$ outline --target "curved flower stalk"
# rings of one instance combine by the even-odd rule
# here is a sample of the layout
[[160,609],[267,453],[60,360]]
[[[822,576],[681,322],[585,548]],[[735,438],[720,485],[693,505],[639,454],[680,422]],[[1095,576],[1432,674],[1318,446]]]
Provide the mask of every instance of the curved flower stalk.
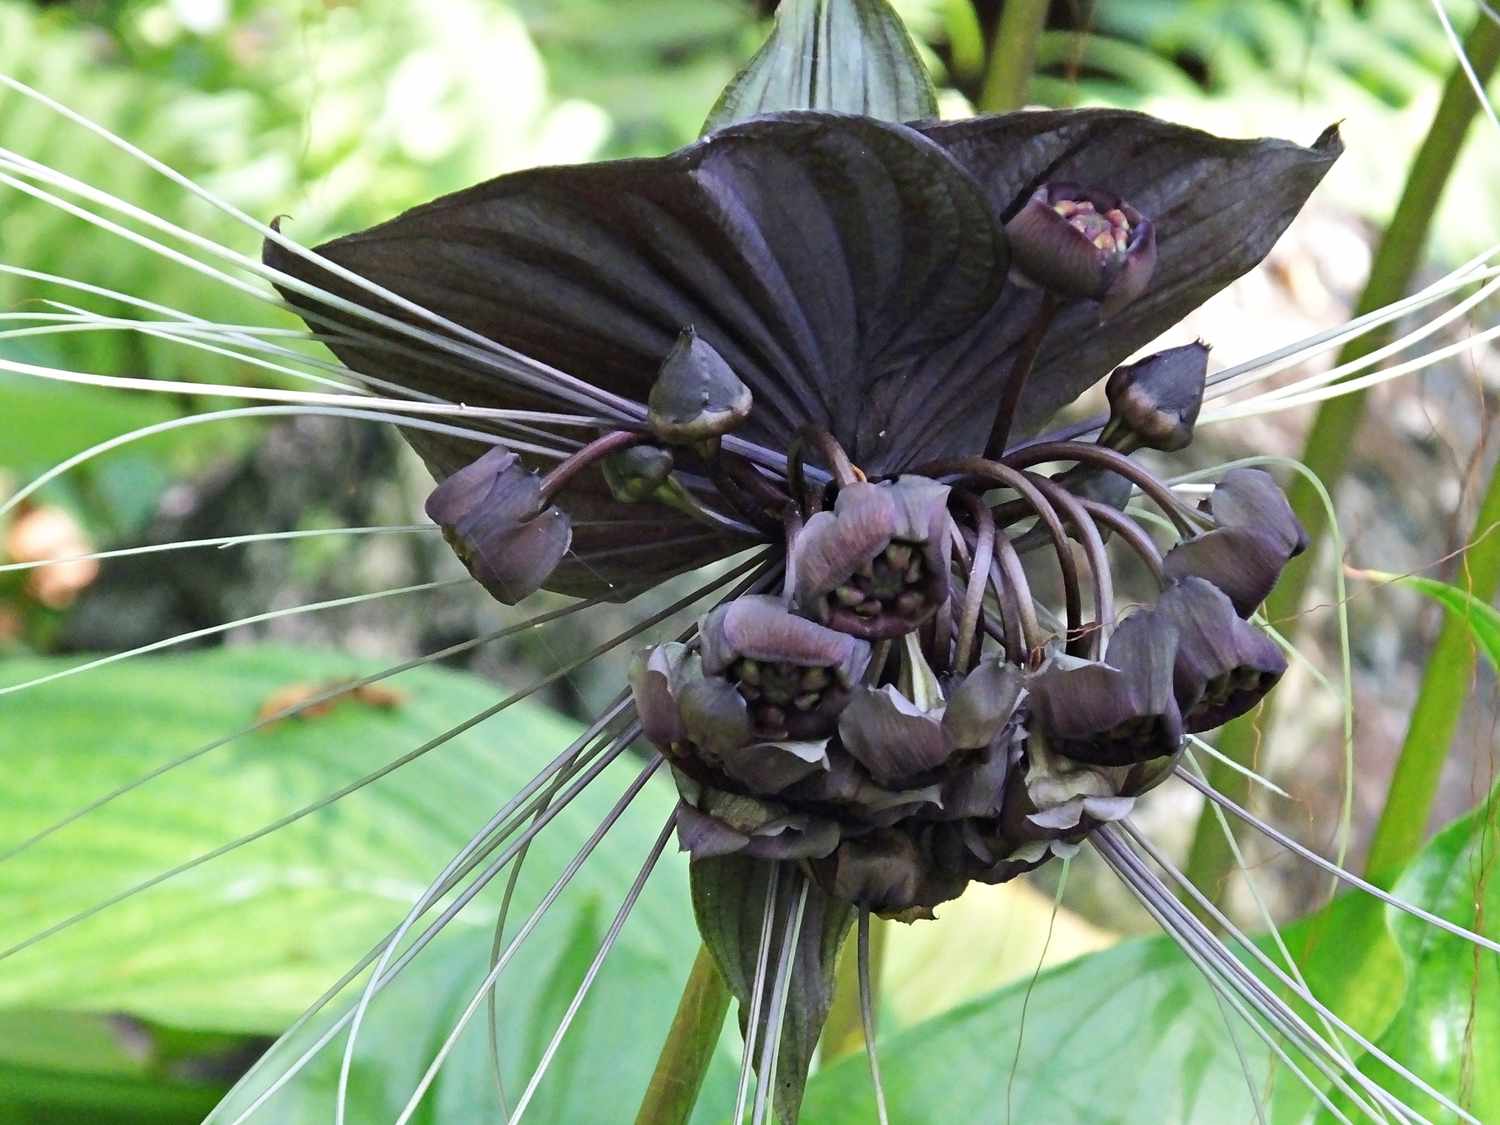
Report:
[[[629,691],[462,852],[359,968],[375,965],[358,1008],[318,1042],[349,1026],[457,909],[408,934],[451,893],[468,902],[638,733],[658,751],[623,803],[666,761],[680,796],[672,827],[693,868],[695,911],[707,945],[740,1002],[746,1045],[742,1099],[756,1070],[755,1118],[793,1118],[829,998],[833,960],[856,916],[924,920],[974,882],[1002,883],[1091,842],[1198,953],[1209,940],[1157,894],[1126,848],[1136,799],[1177,775],[1186,739],[1247,711],[1281,678],[1285,658],[1249,619],[1306,540],[1273,479],[1255,470],[1231,471],[1200,508],[1190,508],[1133,454],[1186,448],[1204,398],[1207,346],[1191,344],[1128,360],[1268,252],[1340,151],[1333,129],[1307,147],[1279,140],[1230,141],[1122,110],[1075,110],[935,121],[912,55],[884,53],[901,74],[890,120],[855,111],[847,90],[806,90],[774,68],[793,56],[765,52],[729,93],[701,141],[664,157],[508,174],[309,252],[269,227],[261,270],[360,384],[400,391],[383,409],[453,413],[464,425],[413,427],[408,437],[438,480],[427,509],[476,581],[507,605],[540,588],[614,601],[755,547],[760,556],[697,594],[740,583],[690,629],[637,654]],[[1112,412],[1093,443],[1043,429],[1058,410],[1103,379]],[[1289,1016],[1212,950],[1203,954],[1239,998],[1299,1044],[1309,1039]],[[1165,546],[1125,508],[1139,494],[1177,531]],[[1154,586],[1123,598],[1122,552],[1141,561]],[[7,181],[74,187],[7,161]],[[867,27],[891,32],[883,4],[859,3]],[[494,987],[514,944],[498,955],[474,1002]],[[451,1044],[446,1043],[402,1116],[412,1114]],[[274,354],[241,332],[233,342],[264,359]]]

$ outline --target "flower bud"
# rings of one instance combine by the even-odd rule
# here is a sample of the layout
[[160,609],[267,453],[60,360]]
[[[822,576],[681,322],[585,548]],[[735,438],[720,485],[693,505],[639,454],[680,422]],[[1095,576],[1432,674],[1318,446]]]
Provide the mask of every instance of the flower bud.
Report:
[[603,459],[601,466],[603,477],[613,497],[623,503],[637,503],[651,498],[666,485],[674,468],[674,458],[668,450],[646,445],[636,445],[614,453]]
[[1100,443],[1125,453],[1144,447],[1172,453],[1190,445],[1205,389],[1208,346],[1198,342],[1154,354],[1136,363],[1117,368],[1105,384],[1112,416],[1100,437]]
[[1064,182],[1040,187],[1006,226],[1014,269],[1026,280],[1063,298],[1088,298],[1102,302],[1101,316],[1111,316],[1145,292],[1154,269],[1156,253],[1154,226],[1127,203],[1111,193]]
[[512,606],[542,586],[565,555],[572,541],[570,519],[555,506],[543,509],[539,476],[525,468],[515,454],[498,447],[447,478],[430,494],[425,505],[428,516],[440,526],[446,540],[477,581],[500,602]]
[[752,405],[752,393],[714,347],[689,328],[683,331],[664,361],[649,394],[647,422],[658,438],[670,444],[689,444],[719,437],[737,428],[749,415]]
[[841,488],[832,511],[814,513],[792,544],[789,556],[794,600],[800,610],[838,630],[870,640],[906,635],[927,620],[948,597],[949,565],[946,506],[950,488],[920,477],[905,476],[892,483],[853,483]]

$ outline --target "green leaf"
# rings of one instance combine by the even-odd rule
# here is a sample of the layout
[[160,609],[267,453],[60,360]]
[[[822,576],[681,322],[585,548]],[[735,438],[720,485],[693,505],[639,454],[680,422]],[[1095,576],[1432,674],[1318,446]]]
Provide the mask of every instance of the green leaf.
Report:
[[[774,1096],[778,1118],[786,1125],[797,1123],[810,1064],[833,999],[837,956],[853,920],[853,908],[832,899],[815,884],[808,884],[806,901],[797,935],[777,1063]],[[711,952],[739,1006],[739,1022],[743,1035],[752,1007],[769,879],[775,863],[738,856],[725,856],[697,861],[691,865],[693,904],[704,946]],[[762,995],[760,1026],[756,1034],[758,1060],[772,1006],[777,963],[804,883],[794,864],[783,864],[773,907],[775,917]],[[807,1116],[806,1121],[821,1121],[821,1117]]]
[[897,122],[937,116],[937,104],[933,83],[901,19],[885,0],[784,0],[778,11],[776,23],[769,39],[722,94],[704,126],[705,133],[762,114],[794,110],[821,110],[847,112]]
[[1373,581],[1396,583],[1416,590],[1438,602],[1451,614],[1468,625],[1474,640],[1493,668],[1500,670],[1500,613],[1485,600],[1477,598],[1461,587],[1416,575],[1405,575],[1375,571],[1361,571],[1360,575]]
[[[1408,985],[1402,1005],[1377,1045],[1483,1121],[1500,1120],[1500,1069],[1493,1064],[1500,1055],[1500,955],[1480,949],[1403,912],[1388,907],[1388,919],[1406,963]],[[1500,851],[1500,791],[1498,787],[1483,805],[1443,829],[1404,872],[1393,893],[1459,925],[1494,937],[1500,913],[1500,883],[1494,866]],[[1371,1059],[1363,1067],[1421,1114],[1435,1120],[1452,1120],[1452,1114]]]
[[[1243,1074],[1226,1037],[1224,1019],[1208,987],[1170,939],[1132,941],[1042,974],[1028,998],[1026,979],[881,1041],[882,1070],[891,1121],[1088,1121],[1094,1124],[1253,1120],[1253,1111]],[[848,1057],[816,1075],[808,1087],[803,1119],[823,1125],[862,1125],[875,1119],[867,1062],[862,1055]],[[1236,1028],[1254,1074],[1264,1075],[1265,1053],[1247,1030]]]
[[[392,926],[456,849],[577,732],[575,726],[540,708],[521,705],[319,813],[136,897],[10,958],[0,973],[0,1006],[125,1012],[181,1028],[277,1033]],[[301,806],[402,755],[499,698],[494,684],[428,668],[394,680],[394,706],[347,700],[320,717],[284,720],[152,782],[0,865],[0,944],[9,945],[98,900]],[[5,787],[0,792],[0,850],[146,770],[247,724],[276,692],[367,674],[371,662],[327,654],[261,647],[130,661],[23,692],[4,702]],[[537,1120],[616,1120],[621,1102],[642,1090],[699,943],[688,912],[685,864],[670,854],[657,867],[537,1098]],[[508,1091],[520,1093],[582,970],[676,799],[668,784],[651,784],[604,840],[501,979],[500,1038]],[[477,899],[371,1010],[355,1069],[353,1120],[392,1120],[487,969],[498,886]],[[534,843],[519,886],[512,934],[640,766],[627,758],[601,775]],[[482,1017],[476,1019],[430,1094],[426,1120],[476,1120],[495,1099]],[[337,1049],[258,1113],[256,1121],[328,1121]],[[737,1066],[723,1049],[709,1074],[707,1105],[732,1101]],[[7,681],[55,670],[63,661],[14,661]],[[607,1081],[582,1079],[602,1053],[610,1058]]]

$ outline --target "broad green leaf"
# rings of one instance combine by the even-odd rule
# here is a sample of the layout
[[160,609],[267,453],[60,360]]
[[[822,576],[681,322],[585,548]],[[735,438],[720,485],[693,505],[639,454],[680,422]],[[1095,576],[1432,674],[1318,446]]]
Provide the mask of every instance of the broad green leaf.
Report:
[[[1171,940],[1136,940],[1081,958],[1040,976],[1032,989],[1026,979],[881,1041],[881,1062],[891,1121],[919,1122],[1026,1122],[1087,1121],[1095,1125],[1254,1120],[1250,1096],[1212,993]],[[815,1075],[808,1088],[803,1119],[821,1125],[865,1125],[876,1118],[866,1059],[856,1054]],[[1246,1030],[1236,1029],[1255,1076],[1264,1078],[1266,1053]]]
[[1392,582],[1412,588],[1437,601],[1451,614],[1467,623],[1475,642],[1493,668],[1500,670],[1500,612],[1487,602],[1472,595],[1462,587],[1415,575],[1404,575],[1375,571],[1361,571],[1361,576],[1377,582]]
[[[1500,1009],[1500,955],[1480,949],[1392,907],[1387,914],[1407,967],[1408,986],[1402,1005],[1378,1043],[1383,1050],[1455,1100],[1481,1121],[1500,1121]],[[1500,933],[1500,883],[1495,866],[1500,850],[1500,792],[1497,788],[1486,803],[1442,830],[1405,871],[1393,890],[1396,895],[1446,919],[1493,937]],[[1371,1059],[1364,1068],[1403,1097],[1418,1112],[1434,1120],[1452,1120],[1452,1114]]]
[[[263,840],[141,894],[0,963],[0,1006],[123,1012],[183,1028],[277,1033],[400,918],[453,851],[576,733],[573,724],[524,704],[473,729],[381,781]],[[498,699],[498,688],[468,676],[423,669],[391,682],[400,697],[383,705],[347,700],[319,717],[281,721],[159,779],[0,864],[0,945],[8,945],[121,889],[273,820],[404,754]],[[0,736],[8,773],[0,799],[0,850],[141,772],[249,723],[277,692],[366,674],[369,660],[262,647],[117,664],[5,698]],[[670,851],[655,873],[538,1097],[537,1120],[611,1120],[642,1091],[698,944],[690,914],[685,864]],[[575,985],[676,798],[666,782],[648,786],[547,916],[501,981],[500,1034],[508,1090],[520,1092]],[[497,894],[485,894],[371,1011],[358,1056],[353,1120],[392,1120],[486,970]],[[519,888],[512,934],[640,766],[628,757],[608,770],[535,841]],[[482,1017],[476,1019],[431,1093],[425,1120],[470,1120],[494,1099]],[[325,1122],[338,1063],[336,1052],[266,1107],[256,1120]],[[726,1049],[710,1077],[709,1104],[733,1097],[734,1061]],[[7,682],[60,667],[59,661],[19,661],[7,668]]]
[[705,133],[760,114],[794,110],[823,110],[855,113],[891,121],[906,121],[937,116],[937,103],[932,81],[903,23],[885,0],[784,0],[770,38],[723,92],[704,126]]

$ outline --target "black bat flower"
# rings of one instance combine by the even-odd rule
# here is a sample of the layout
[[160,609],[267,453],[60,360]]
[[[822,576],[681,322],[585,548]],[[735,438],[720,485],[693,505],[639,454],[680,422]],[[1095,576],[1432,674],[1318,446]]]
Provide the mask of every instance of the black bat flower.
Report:
[[[829,92],[799,63],[827,46],[772,43],[728,93],[705,137],[673,155],[508,174],[303,254],[271,240],[265,260],[285,276],[285,293],[348,366],[475,410],[471,425],[515,446],[498,453],[462,436],[416,431],[409,438],[440,482],[429,508],[476,577],[505,602],[541,587],[584,596],[620,596],[758,545],[771,548],[758,575],[682,640],[641,652],[631,673],[635,716],[678,780],[677,838],[691,857],[700,931],[746,1013],[760,1010],[768,988],[754,942],[767,904],[798,887],[797,958],[805,973],[780,1032],[779,1112],[791,1119],[827,1004],[833,958],[856,912],[915,921],[975,882],[1002,882],[1074,849],[1172,773],[1187,736],[1251,708],[1285,668],[1278,650],[1248,619],[1304,540],[1274,482],[1262,472],[1233,472],[1200,512],[1130,457],[1187,446],[1203,396],[1208,348],[1199,343],[1125,361],[1265,255],[1341,151],[1333,129],[1307,148],[1282,140],[1227,140],[1123,110],[1027,112],[947,123],[931,119],[925,76],[883,4],[852,5],[879,65],[856,91]],[[1050,417],[1109,375],[1110,420],[1094,443],[1037,437]],[[1118,614],[1107,540],[1137,554],[1157,581],[1161,603]],[[1157,506],[1181,538],[1165,555],[1126,506],[1136,492]],[[484,409],[540,411],[523,434],[491,421]],[[1039,610],[1032,581],[1061,589],[1060,617]]]

